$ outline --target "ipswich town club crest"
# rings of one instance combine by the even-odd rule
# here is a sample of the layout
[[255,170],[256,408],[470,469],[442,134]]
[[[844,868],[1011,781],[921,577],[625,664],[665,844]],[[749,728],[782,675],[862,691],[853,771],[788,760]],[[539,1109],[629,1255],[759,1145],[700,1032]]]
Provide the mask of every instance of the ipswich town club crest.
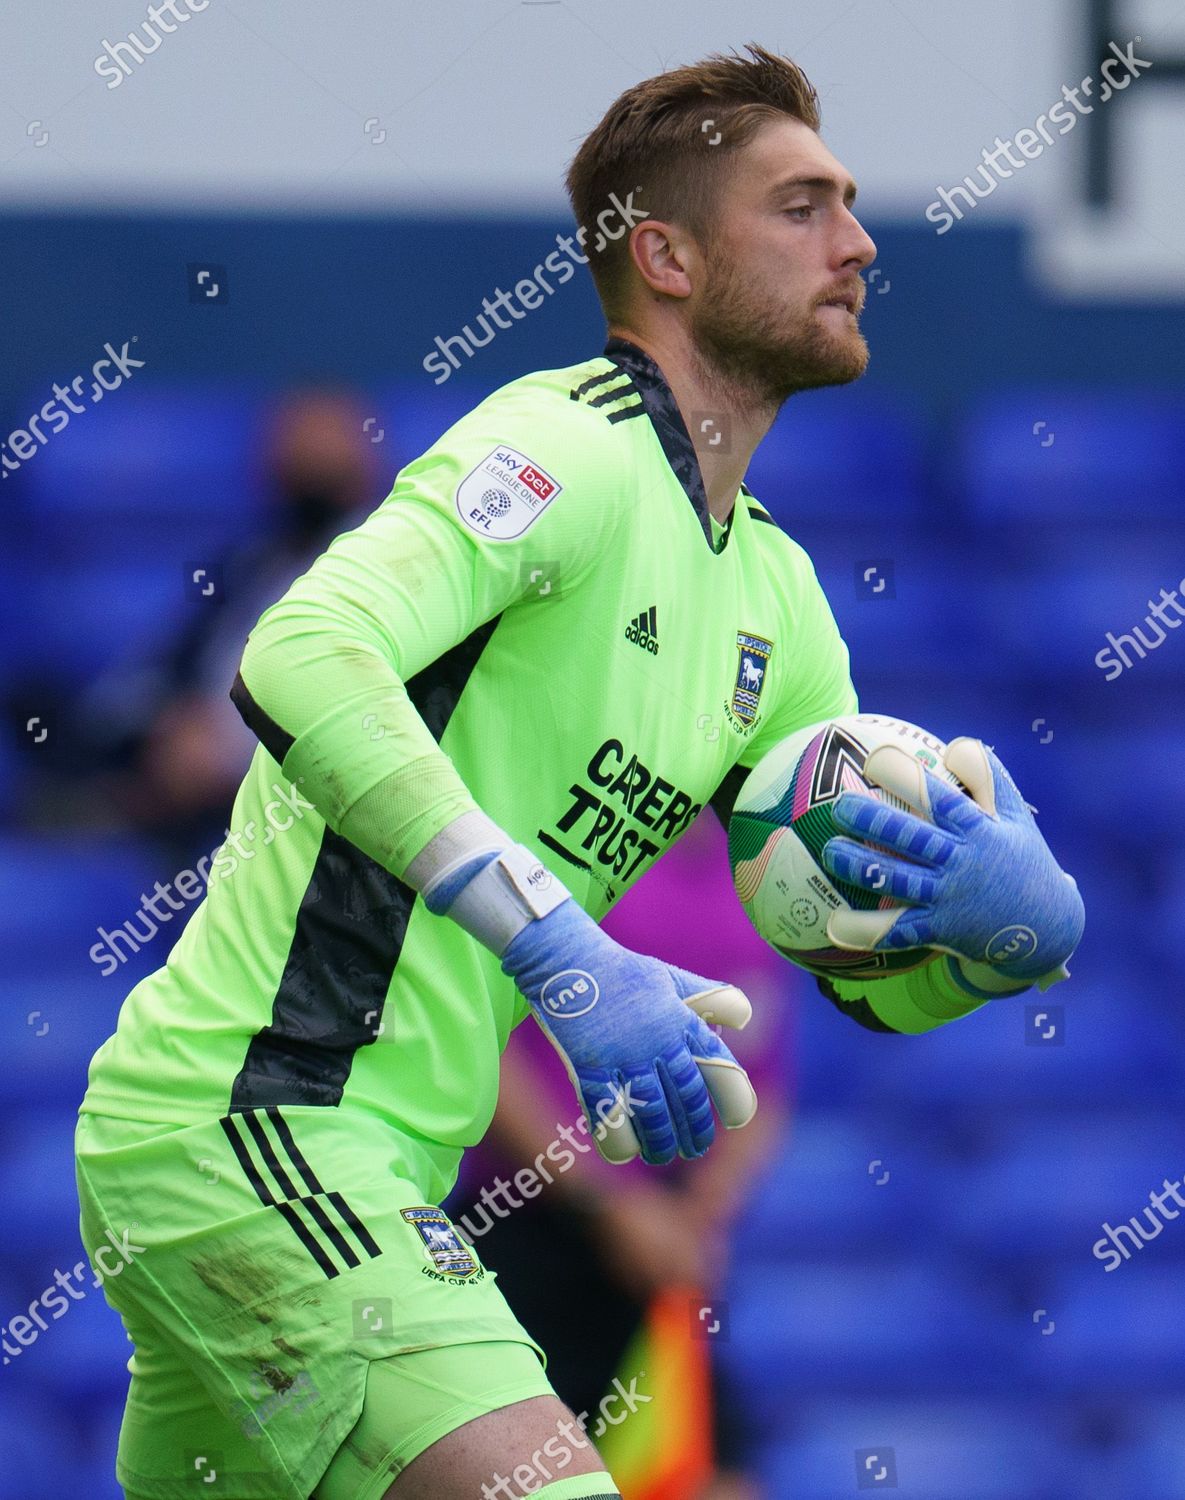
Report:
[[477,1260],[442,1210],[437,1207],[425,1206],[401,1209],[402,1217],[415,1227],[423,1242],[429,1258],[438,1272],[455,1277],[469,1277],[479,1269]]
[[744,728],[750,728],[757,717],[760,698],[772,649],[772,642],[746,632],[738,631],[736,639],[738,659],[730,711]]

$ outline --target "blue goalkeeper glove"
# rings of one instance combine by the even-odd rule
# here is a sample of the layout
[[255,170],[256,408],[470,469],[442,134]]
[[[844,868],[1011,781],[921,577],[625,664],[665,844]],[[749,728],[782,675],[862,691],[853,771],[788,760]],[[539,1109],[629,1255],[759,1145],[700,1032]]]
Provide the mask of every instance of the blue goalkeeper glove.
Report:
[[[623,1162],[640,1155],[653,1165],[704,1154],[714,1137],[713,1102],[726,1128],[745,1126],[756,1110],[756,1097],[749,1078],[708,1023],[744,1027],[752,1010],[742,991],[629,951],[607,935],[522,845],[472,858],[423,893],[430,910],[451,915],[495,952],[566,1065],[601,1155],[611,1162]],[[525,915],[510,923],[515,933],[503,947],[509,900]]]
[[861,950],[895,950],[922,946],[939,948],[1022,989],[1035,981],[1043,988],[1069,976],[1065,964],[1079,942],[1084,928],[1084,907],[1075,882],[1057,864],[1010,775],[992,751],[980,741],[962,736],[948,745],[943,762],[968,791],[946,784],[896,746],[879,747],[868,756],[866,777],[919,811],[920,817],[868,796],[845,792],[833,805],[834,822],[857,838],[831,837],[822,850],[823,865],[838,879],[907,904],[902,907],[832,913],[827,934],[838,947]]

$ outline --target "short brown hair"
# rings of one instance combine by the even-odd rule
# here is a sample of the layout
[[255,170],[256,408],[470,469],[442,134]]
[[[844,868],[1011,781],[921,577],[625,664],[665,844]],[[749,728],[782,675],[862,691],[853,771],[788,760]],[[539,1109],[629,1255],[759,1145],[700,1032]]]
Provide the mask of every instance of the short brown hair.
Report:
[[613,192],[623,196],[633,188],[648,216],[682,224],[702,239],[708,236],[716,191],[729,156],[750,141],[761,124],[779,115],[790,116],[818,132],[820,119],[818,96],[803,71],[790,60],[750,43],[742,53],[719,54],[640,82],[621,95],[582,144],[567,173],[566,185],[577,224],[589,229],[589,243],[584,246],[600,299],[609,318],[621,311],[628,279],[628,234],[606,242],[598,253],[593,232],[597,214],[610,204]]

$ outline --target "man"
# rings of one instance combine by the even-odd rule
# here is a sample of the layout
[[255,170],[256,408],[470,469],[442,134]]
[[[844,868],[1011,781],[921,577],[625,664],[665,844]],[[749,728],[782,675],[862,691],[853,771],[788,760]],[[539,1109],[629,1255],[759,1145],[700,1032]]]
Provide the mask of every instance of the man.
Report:
[[[646,81],[625,93],[581,147],[568,178],[578,223],[593,225],[611,198],[640,200],[629,234],[586,241],[611,332],[605,353],[570,369],[530,374],[491,396],[399,475],[391,495],[360,528],[339,538],[252,631],[232,697],[261,742],[235,803],[224,863],[165,968],[137,985],[95,1063],[80,1125],[79,1170],[87,1248],[133,1224],[137,1253],[108,1291],[136,1345],[119,1469],[131,1500],[205,1493],[294,1500],[466,1500],[479,1495],[610,1497],[618,1493],[587,1438],[551,1392],[534,1344],[437,1206],[494,1111],[499,1050],[529,1010],[561,1055],[603,1156],[660,1163],[705,1152],[716,1125],[743,1126],[756,1108],[751,1084],[709,1024],[743,1025],[750,1007],[740,991],[625,950],[596,922],[710,800],[724,818],[747,768],[792,729],[856,708],[845,649],[807,558],[740,485],[751,452],[788,394],[857,378],[868,358],[856,321],[873,245],[850,211],[855,188],[819,139],[815,93],[794,64],[753,48]],[[946,955],[904,976],[832,996],[874,1026],[923,1031],[1001,994],[1059,977],[1082,929],[1081,905],[999,764],[977,740],[950,750],[972,798],[886,764],[883,778],[933,821],[854,797],[843,826],[877,842],[880,879],[911,903],[831,935],[859,946],[939,945]],[[836,866],[871,884],[867,846],[837,839]],[[763,657],[760,687],[739,696],[741,658]],[[1030,934],[1010,947],[984,942],[1006,924]]]

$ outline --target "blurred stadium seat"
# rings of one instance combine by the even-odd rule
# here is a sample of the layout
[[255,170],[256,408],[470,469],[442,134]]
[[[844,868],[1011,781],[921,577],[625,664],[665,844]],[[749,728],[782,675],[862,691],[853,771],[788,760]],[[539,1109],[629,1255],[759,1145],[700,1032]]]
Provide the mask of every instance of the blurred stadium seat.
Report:
[[[83,1439],[76,1412],[64,1405],[55,1407],[8,1388],[0,1412],[0,1451],[5,1455],[0,1470],[0,1500],[60,1500],[64,1496],[80,1493],[79,1486],[85,1465],[78,1463],[78,1451]],[[107,1479],[92,1492],[88,1487],[85,1493],[97,1500],[121,1500],[122,1494],[111,1472],[111,1454],[107,1455]],[[5,1377],[11,1377],[16,1370],[10,1370]]]
[[[1079,1482],[1087,1463],[1080,1451],[1029,1403],[980,1399],[973,1401],[918,1401],[807,1402],[795,1411],[793,1435],[780,1437],[765,1453],[762,1473],[776,1500],[847,1495],[859,1489],[892,1489],[915,1500],[1063,1500],[1090,1494]],[[883,1473],[885,1482],[874,1484],[872,1478]]]
[[55,1262],[64,1269],[82,1254],[78,1226],[78,1205],[74,1182],[73,1143],[78,1105],[19,1112],[6,1111],[0,1153],[0,1190],[8,1207],[10,1235],[6,1237],[0,1254],[10,1275],[20,1271],[36,1282],[47,1260],[46,1279],[51,1279]]
[[[913,1243],[896,1253],[869,1240],[859,1258],[834,1256],[825,1261],[786,1260],[783,1246],[766,1233],[758,1213],[743,1223],[730,1299],[730,1331],[721,1353],[756,1423],[772,1430],[787,1398],[801,1399],[813,1394],[894,1393],[906,1383],[912,1393],[932,1395],[956,1389],[972,1392],[1005,1381],[1011,1331],[990,1290],[977,1284],[954,1259],[937,1254],[933,1235],[923,1241],[926,1219],[918,1217]],[[745,1228],[751,1225],[758,1231],[746,1241]],[[857,1186],[876,1192],[866,1181]]]
[[1141,391],[1094,389],[1031,388],[995,391],[970,406],[961,424],[955,440],[953,485],[973,515],[987,524],[1018,527],[1130,521],[1135,507],[1142,521],[1160,518],[1180,519],[1185,505],[1185,400],[1152,387]]
[[871,524],[916,522],[927,515],[930,492],[926,482],[926,431],[921,419],[900,400],[876,390],[843,388],[808,392],[784,406],[755,454],[746,475],[746,484],[757,499],[792,536],[803,522],[826,523],[837,528]]
[[142,550],[182,527],[196,545],[230,539],[251,526],[260,505],[262,393],[254,389],[235,389],[223,382],[146,382],[129,386],[107,404],[84,413],[38,453],[25,474],[27,509],[36,524],[56,526],[60,540],[84,539],[88,547],[107,537],[112,547],[127,546]]
[[[1053,1334],[1030,1346],[1026,1387],[1072,1393],[1094,1386],[1104,1369],[1111,1389],[1153,1398],[1180,1391],[1181,1374],[1181,1329],[1185,1314],[1185,1288],[1179,1250],[1173,1247],[1185,1225],[1166,1223],[1159,1236],[1111,1272],[1089,1254],[1076,1264],[1064,1266],[1048,1283],[1047,1306],[1057,1325]],[[1107,1221],[1117,1226],[1126,1204],[1118,1205]],[[1136,1212],[1141,1205],[1137,1198],[1126,1211]]]
[[[484,399],[494,387],[455,375],[437,387],[425,377],[408,378],[391,383],[375,393],[375,404],[383,437],[381,451],[392,481],[397,471],[434,445],[447,429]],[[374,440],[377,430],[371,430],[370,437]]]
[[152,892],[154,879],[167,877],[159,850],[127,836],[104,838],[76,836],[36,837],[26,834],[0,834],[0,942],[12,957],[9,974],[44,967],[51,954],[56,965],[65,959],[84,982],[99,972],[88,955],[100,925],[113,929],[136,915],[143,891]]
[[810,1110],[794,1121],[787,1157],[772,1166],[754,1192],[763,1227],[788,1263],[829,1253],[849,1254],[875,1243],[887,1250],[904,1248],[912,1226],[932,1212],[932,1182],[937,1166],[932,1140],[901,1128],[900,1120],[856,1107]]

